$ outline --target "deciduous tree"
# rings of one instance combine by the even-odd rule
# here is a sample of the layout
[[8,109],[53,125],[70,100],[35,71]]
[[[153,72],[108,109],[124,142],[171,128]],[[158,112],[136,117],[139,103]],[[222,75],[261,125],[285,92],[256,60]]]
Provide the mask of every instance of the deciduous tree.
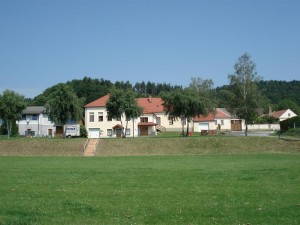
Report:
[[20,95],[17,93],[11,90],[5,90],[1,96],[0,94],[0,118],[6,123],[8,134],[8,139],[11,135],[12,131],[12,127],[14,123],[21,118],[22,114],[22,112],[26,107],[26,101],[24,97],[25,96]]
[[[76,95],[71,87],[65,84],[61,83],[57,85],[57,89],[52,93],[49,95],[49,99],[46,104],[46,110],[48,114],[50,119],[56,124],[62,125],[66,125],[68,121],[73,120],[77,121],[82,117],[82,113],[83,109],[84,99],[79,99]],[[65,135],[65,130],[64,132],[64,137]]]
[[142,108],[137,105],[136,100],[136,96],[135,92],[131,89],[122,89],[112,88],[110,92],[110,97],[107,103],[106,104],[106,108],[109,116],[113,118],[121,118],[121,126],[123,127],[122,117],[125,117],[126,121],[125,134],[123,128],[122,131],[122,136],[126,138],[126,131],[128,127],[128,121],[132,119],[134,119],[140,116],[142,112]]
[[229,86],[228,90],[224,91],[223,93],[226,98],[226,104],[229,111],[234,114],[239,118],[245,120],[245,125],[246,127],[245,132],[245,136],[247,136],[248,128],[248,124],[253,122],[257,114],[260,107],[261,100],[261,96],[257,88],[257,83],[260,79],[256,71],[256,64],[252,61],[250,56],[248,53],[244,53],[238,60],[234,66],[235,72],[231,75],[228,76],[229,82]]

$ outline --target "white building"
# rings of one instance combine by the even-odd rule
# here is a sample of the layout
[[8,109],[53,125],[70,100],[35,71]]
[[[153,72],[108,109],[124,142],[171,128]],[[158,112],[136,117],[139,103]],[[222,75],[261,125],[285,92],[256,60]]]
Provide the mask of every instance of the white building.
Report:
[[106,109],[106,104],[109,99],[109,95],[106,95],[86,105],[85,106],[85,125],[88,132],[88,136],[91,138],[108,137],[121,137],[122,133],[122,129],[125,133],[126,132],[126,136],[131,137],[150,135],[156,135],[158,130],[166,131],[181,131],[182,123],[169,117],[165,115],[165,112],[162,104],[163,102],[161,98],[137,98],[136,100],[138,105],[143,108],[142,115],[138,118],[128,121],[127,131],[125,131],[126,125],[125,117],[117,118],[110,118]]
[[17,123],[19,131],[20,136],[41,137],[53,137],[55,133],[56,129],[56,128],[53,122],[51,122],[48,116],[45,112],[45,110],[46,110],[44,106],[28,106],[22,113],[22,117]]

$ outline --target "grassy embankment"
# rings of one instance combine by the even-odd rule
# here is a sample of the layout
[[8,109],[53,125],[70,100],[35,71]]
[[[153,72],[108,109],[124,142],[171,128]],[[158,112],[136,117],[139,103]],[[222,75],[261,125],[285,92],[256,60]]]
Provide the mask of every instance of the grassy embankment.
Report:
[[[274,137],[230,137],[226,136],[208,137],[204,137],[198,136],[185,138],[172,135],[171,137],[156,137],[150,138],[146,137],[117,139],[101,139],[96,152],[98,156],[127,156],[150,155],[187,155],[210,154],[238,154],[261,153],[300,153],[300,141],[290,141],[281,139]],[[55,139],[35,138],[29,139],[23,138],[15,139],[13,138],[9,140],[5,139],[0,140],[0,156],[81,156],[86,139]]]
[[[276,138],[212,137],[194,137],[190,138],[145,138],[101,140],[97,155],[114,157],[97,157],[87,158],[70,156],[81,156],[85,139],[13,139],[0,141],[0,216],[0,224],[151,224],[286,224],[291,225],[300,223],[300,194],[299,190],[300,176],[300,142],[290,142]],[[128,157],[115,157],[121,155],[128,155]]]

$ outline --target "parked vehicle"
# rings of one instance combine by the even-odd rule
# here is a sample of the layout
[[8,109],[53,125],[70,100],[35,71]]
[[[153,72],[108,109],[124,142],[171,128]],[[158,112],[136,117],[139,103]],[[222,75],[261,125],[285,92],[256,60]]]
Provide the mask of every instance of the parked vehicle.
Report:
[[70,138],[73,137],[79,137],[80,135],[80,126],[79,124],[75,124],[73,125],[65,125],[64,128],[66,133],[66,137]]

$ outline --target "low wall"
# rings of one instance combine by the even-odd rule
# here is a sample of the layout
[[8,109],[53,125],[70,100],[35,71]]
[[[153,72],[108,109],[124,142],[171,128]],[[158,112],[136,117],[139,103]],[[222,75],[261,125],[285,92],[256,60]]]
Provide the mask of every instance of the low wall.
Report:
[[248,130],[274,130],[272,131],[276,130],[280,130],[280,125],[278,124],[249,124],[248,126]]

